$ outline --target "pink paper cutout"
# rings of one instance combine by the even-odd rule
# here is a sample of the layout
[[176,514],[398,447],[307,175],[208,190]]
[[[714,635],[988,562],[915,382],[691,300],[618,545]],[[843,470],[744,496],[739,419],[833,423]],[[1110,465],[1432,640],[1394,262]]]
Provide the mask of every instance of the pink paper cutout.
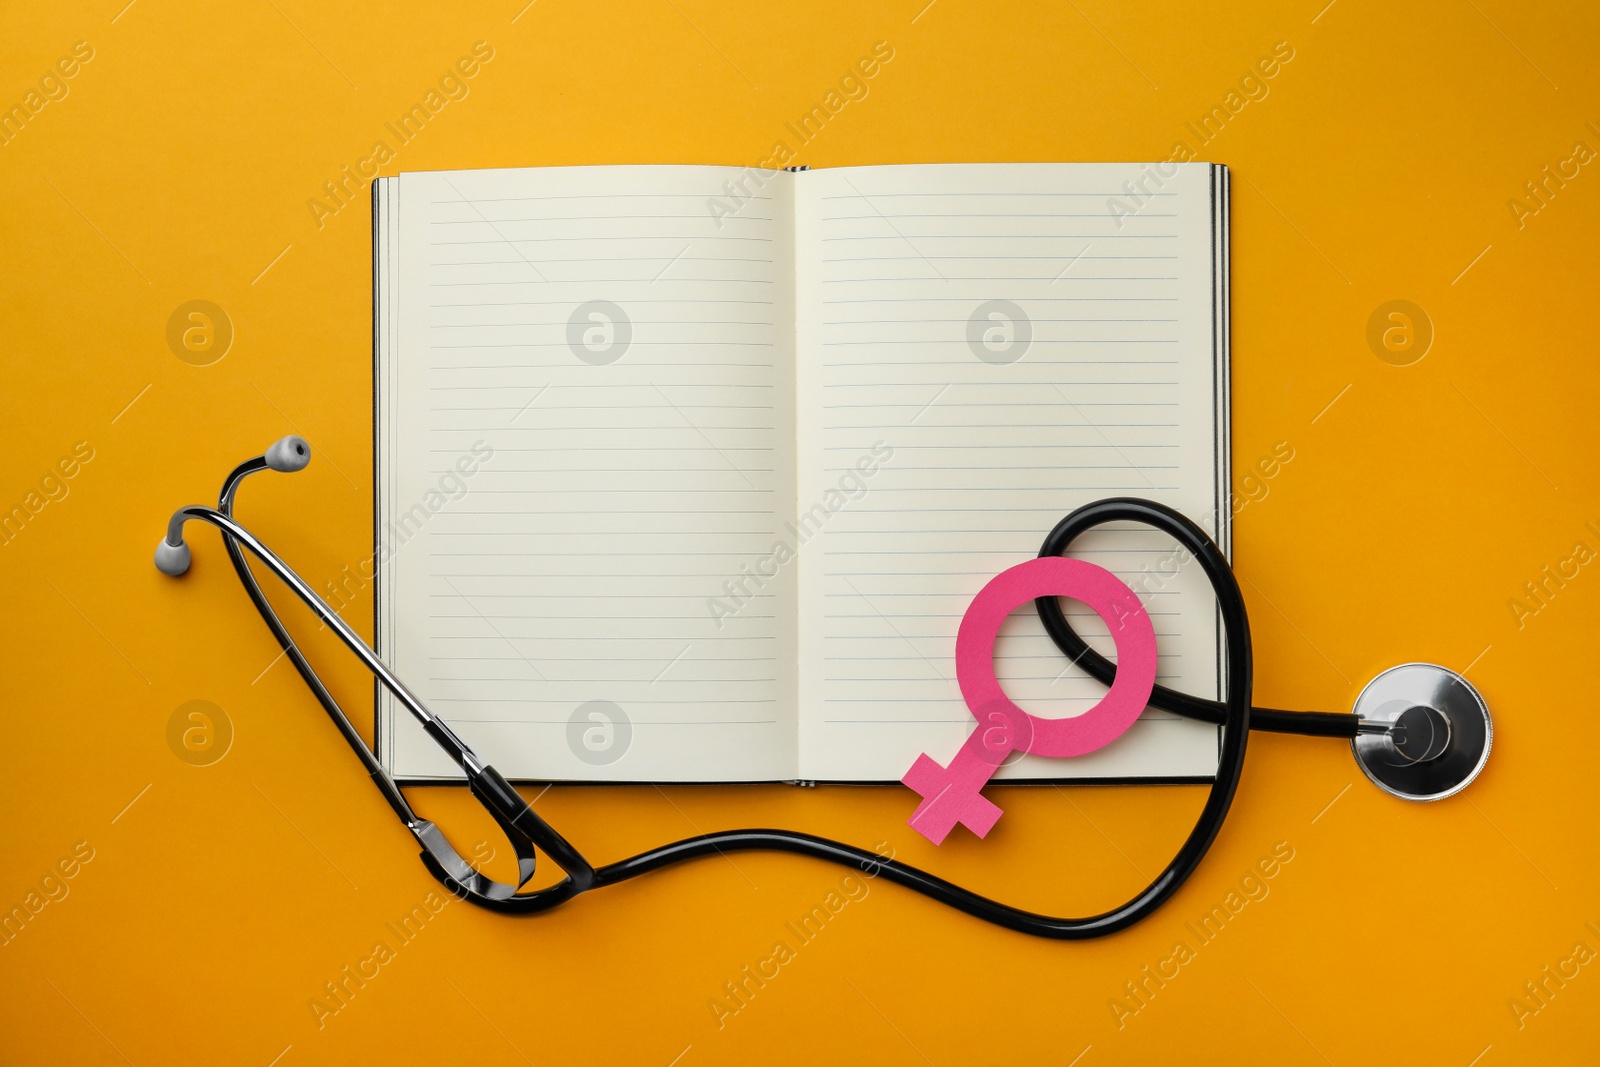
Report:
[[[1128,730],[1147,704],[1154,685],[1158,654],[1152,622],[1135,593],[1111,572],[1082,560],[1047,555],[1010,568],[990,580],[978,593],[962,619],[955,646],[958,685],[978,724],[947,767],[922,753],[901,781],[924,798],[907,823],[937,846],[959,822],[983,839],[1003,812],[980,791],[1012,751],[1058,758],[1082,755],[1110,744]],[[1089,605],[1105,621],[1116,643],[1117,674],[1107,695],[1089,711],[1073,718],[1043,719],[1030,715],[1007,698],[994,671],[993,649],[1000,627],[1011,611],[1042,596],[1066,596]]]

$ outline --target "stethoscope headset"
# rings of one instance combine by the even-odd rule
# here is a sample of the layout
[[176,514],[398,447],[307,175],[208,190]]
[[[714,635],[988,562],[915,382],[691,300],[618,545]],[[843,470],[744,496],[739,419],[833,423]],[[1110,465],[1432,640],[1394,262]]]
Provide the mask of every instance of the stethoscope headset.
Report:
[[[1225,635],[1225,698],[1218,702],[1155,685],[1148,705],[1222,727],[1217,770],[1196,823],[1170,863],[1136,896],[1109,911],[1082,918],[1049,917],[1000,903],[905,863],[860,848],[806,833],[769,829],[742,829],[700,834],[601,866],[593,865],[398,679],[360,637],[300,576],[233,517],[234,500],[243,478],[263,470],[299,471],[311,461],[308,443],[292,435],[236,467],[223,483],[216,509],[192,505],[175,511],[154,557],[159,570],[174,577],[188,570],[191,550],[182,537],[186,521],[199,520],[218,527],[241,583],[285,653],[345,738],[393,810],[422,846],[421,860],[434,877],[459,898],[501,912],[527,913],[548,910],[581,894],[696,858],[757,849],[790,852],[870,872],[991,923],[1038,937],[1073,940],[1099,937],[1120,931],[1155,912],[1192,875],[1218,834],[1239,785],[1250,729],[1349,740],[1361,770],[1381,789],[1405,800],[1436,800],[1461,790],[1483,769],[1493,736],[1487,706],[1464,677],[1442,667],[1414,662],[1384,671],[1363,690],[1352,713],[1286,711],[1252,706],[1252,647],[1245,605],[1231,567],[1214,541],[1193,521],[1165,505],[1139,498],[1108,498],[1080,507],[1061,520],[1044,539],[1039,556],[1062,556],[1087,531],[1110,522],[1132,522],[1163,532],[1198,562],[1216,596]],[[434,823],[419,817],[293,640],[245,561],[246,550],[275,574],[342,640],[465,774],[468,787],[510,840],[519,862],[516,885],[483,876],[464,859]],[[1034,601],[1044,628],[1064,655],[1097,681],[1111,686],[1118,668],[1087,645],[1068,623],[1057,596]],[[541,850],[565,872],[562,880],[544,888],[520,893],[535,873],[536,850]]]

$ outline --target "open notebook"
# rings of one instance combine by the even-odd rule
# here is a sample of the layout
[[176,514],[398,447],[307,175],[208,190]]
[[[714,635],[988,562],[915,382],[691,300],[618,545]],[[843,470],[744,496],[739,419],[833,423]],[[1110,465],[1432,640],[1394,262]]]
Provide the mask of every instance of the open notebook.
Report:
[[[992,164],[860,167],[792,173],[691,166],[613,166],[401,174],[374,183],[377,649],[404,680],[500,771],[513,779],[611,781],[898,780],[921,751],[947,762],[974,724],[955,685],[953,647],[962,612],[987,578],[1034,555],[1046,532],[1069,509],[1107,495],[1147,495],[1184,510],[1228,546],[1227,170],[1211,165]],[[1157,626],[1164,682],[1198,694],[1219,690],[1221,631],[1203,577],[1159,534],[1113,527],[1084,539],[1083,552],[1140,590]],[[1218,729],[1149,710],[1116,744],[1072,761],[1021,758],[999,778],[1186,779],[1215,773]],[[995,650],[998,674],[1015,701],[1039,716],[1079,714],[1104,693],[1055,651],[1031,610],[1011,617]],[[379,694],[380,757],[401,780],[458,777],[408,714]],[[1085,607],[1068,613],[1109,654],[1105,630]]]

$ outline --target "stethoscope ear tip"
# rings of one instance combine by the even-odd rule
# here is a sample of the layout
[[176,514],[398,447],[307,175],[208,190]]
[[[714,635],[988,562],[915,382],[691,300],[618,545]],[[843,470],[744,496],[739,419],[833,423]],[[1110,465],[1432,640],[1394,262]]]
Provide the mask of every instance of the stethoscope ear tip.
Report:
[[161,573],[173,577],[181,576],[189,569],[191,561],[191,552],[187,543],[182,541],[174,545],[163,539],[158,545],[154,557],[155,566]]
[[1365,775],[1382,790],[1405,800],[1424,801],[1440,800],[1462,790],[1482,772],[1492,743],[1493,727],[1486,703],[1463,675],[1432,663],[1411,663],[1388,669],[1369,682],[1357,699],[1354,711],[1363,724],[1363,731],[1352,740],[1353,755]]
[[272,444],[264,455],[265,462],[270,469],[281,472],[295,472],[303,469],[310,463],[311,453],[309,444],[303,437],[291,434],[280,439]]

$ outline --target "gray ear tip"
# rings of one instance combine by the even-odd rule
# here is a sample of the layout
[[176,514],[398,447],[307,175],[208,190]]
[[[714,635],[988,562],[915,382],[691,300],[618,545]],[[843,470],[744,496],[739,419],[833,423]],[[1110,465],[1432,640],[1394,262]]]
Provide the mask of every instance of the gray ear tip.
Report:
[[276,441],[267,451],[264,457],[269,468],[281,472],[295,472],[303,469],[309,464],[311,457],[311,450],[307,441],[302,437],[291,434]]
[[186,542],[171,546],[164,538],[158,545],[154,557],[155,565],[161,573],[174,577],[181,576],[189,569],[191,561],[191,551]]

